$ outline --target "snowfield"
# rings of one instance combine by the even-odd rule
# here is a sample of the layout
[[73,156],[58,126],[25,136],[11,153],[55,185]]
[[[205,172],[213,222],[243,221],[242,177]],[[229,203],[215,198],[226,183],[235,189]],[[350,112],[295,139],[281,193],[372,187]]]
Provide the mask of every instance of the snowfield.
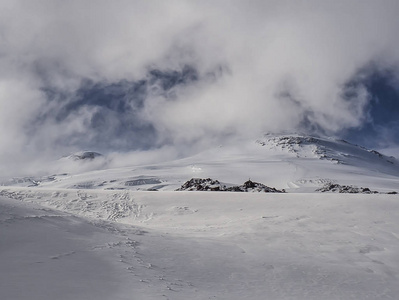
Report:
[[[398,190],[399,166],[396,159],[344,142],[298,136],[266,136],[257,142],[223,146],[183,159],[156,165],[141,165],[115,169],[94,170],[81,173],[62,173],[44,176],[3,179],[0,190],[0,299],[24,300],[81,299],[109,300],[199,299],[399,299],[399,195],[386,193]],[[220,186],[234,186],[250,179],[278,189],[285,189],[287,193],[190,191],[175,191],[191,178],[214,178]],[[328,184],[338,184],[354,192],[368,188],[379,194],[350,194],[315,191]],[[90,164],[98,158],[94,156],[88,160],[68,160],[72,163]]]
[[153,192],[64,190],[60,191],[15,188],[1,191],[1,204],[0,293],[2,299],[396,299],[399,292],[398,280],[399,272],[399,200],[397,195],[295,194],[271,194],[200,192]]

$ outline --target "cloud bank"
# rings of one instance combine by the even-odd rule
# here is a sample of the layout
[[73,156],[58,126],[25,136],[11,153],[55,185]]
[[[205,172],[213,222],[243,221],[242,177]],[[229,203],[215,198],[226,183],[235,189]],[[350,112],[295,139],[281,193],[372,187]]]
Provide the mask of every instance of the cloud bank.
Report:
[[[236,137],[256,137],[265,132],[293,131],[298,130],[333,135],[362,128],[373,122],[373,93],[368,79],[378,72],[389,70],[391,86],[397,86],[399,54],[398,20],[399,5],[398,1],[251,1],[247,3],[243,1],[62,1],[36,0],[30,1],[2,0],[0,7],[0,173],[11,174],[37,170],[37,166],[74,151],[88,149],[108,153],[122,152],[134,162],[133,154],[141,151],[160,152],[167,147],[167,157],[179,156],[223,140]],[[163,155],[153,154],[154,158],[162,159]]]

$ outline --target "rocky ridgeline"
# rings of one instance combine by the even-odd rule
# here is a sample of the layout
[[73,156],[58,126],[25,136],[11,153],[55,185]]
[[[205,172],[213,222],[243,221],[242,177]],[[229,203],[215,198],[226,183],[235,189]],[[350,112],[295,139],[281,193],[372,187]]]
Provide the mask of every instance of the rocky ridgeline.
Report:
[[81,160],[93,160],[98,157],[102,157],[103,155],[99,153],[90,151],[81,151],[83,152],[78,152],[73,154],[69,156],[68,157],[68,158],[76,161]]
[[263,140],[257,140],[256,142],[262,146],[267,146],[271,148],[279,148],[295,154],[298,158],[307,156],[310,151],[316,159],[317,158],[324,160],[329,160],[335,163],[348,163],[348,159],[355,157],[362,160],[368,160],[378,158],[391,165],[395,165],[396,159],[393,157],[388,157],[374,150],[369,150],[360,146],[352,144],[344,140],[335,140],[327,138],[321,138],[297,135],[275,136],[266,134]]
[[205,179],[197,178],[193,178],[188,181],[187,181],[178,189],[175,191],[218,191],[225,190],[226,186],[221,184],[218,180],[214,180],[210,178]]
[[265,135],[266,140],[262,141],[262,140],[255,141],[262,146],[268,146],[266,145],[277,147],[288,150],[288,152],[295,153],[299,157],[298,153],[303,146],[314,146],[313,153],[320,156],[320,158],[324,158],[325,154],[323,150],[319,144],[320,141],[316,138],[304,136],[271,136]]
[[286,191],[276,189],[250,180],[246,181],[243,185],[227,187],[219,182],[218,180],[214,180],[210,178],[205,179],[197,178],[193,178],[183,184],[177,191],[215,191],[238,192],[254,192],[277,193],[283,193]]
[[369,188],[365,188],[361,187],[360,188],[352,186],[342,185],[337,184],[333,183],[328,183],[321,188],[316,190],[316,191],[321,192],[329,192],[348,193],[352,193],[371,194],[376,194],[380,192],[370,190]]

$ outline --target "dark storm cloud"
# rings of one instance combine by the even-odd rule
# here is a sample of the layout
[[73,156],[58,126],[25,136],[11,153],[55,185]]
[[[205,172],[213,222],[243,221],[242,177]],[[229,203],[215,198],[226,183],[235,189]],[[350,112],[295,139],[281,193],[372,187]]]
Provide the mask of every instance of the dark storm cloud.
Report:
[[[27,1],[3,0],[0,4],[0,156],[1,173],[23,171],[33,162],[42,162],[82,148],[106,152],[174,147],[176,156],[183,150],[198,149],[232,136],[257,137],[265,132],[287,131],[300,129],[335,135],[352,128],[372,127],[375,132],[383,132],[387,125],[396,129],[395,117],[382,108],[390,106],[389,88],[379,89],[365,81],[355,82],[360,70],[373,62],[380,69],[390,69],[396,79],[399,60],[398,20],[399,5],[397,1],[304,1],[183,1],[73,0],[69,1],[37,0]],[[394,131],[386,131],[387,141]],[[173,156],[173,150],[167,150],[169,157]],[[126,153],[129,161],[135,160]],[[162,157],[159,152],[152,157]]]

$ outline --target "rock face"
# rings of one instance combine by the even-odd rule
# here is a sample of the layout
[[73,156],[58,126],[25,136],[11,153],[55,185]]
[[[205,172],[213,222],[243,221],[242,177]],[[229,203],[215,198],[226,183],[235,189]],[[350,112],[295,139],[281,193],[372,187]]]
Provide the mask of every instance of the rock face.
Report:
[[353,193],[372,194],[376,194],[379,192],[375,191],[371,191],[369,188],[365,188],[361,187],[360,188],[352,186],[342,185],[332,183],[328,183],[328,184],[321,188],[316,190],[316,191],[321,192],[329,192],[348,193]]
[[98,157],[100,157],[103,155],[101,154],[96,152],[90,151],[85,151],[81,152],[78,152],[73,154],[69,156],[69,158],[76,161],[81,160],[92,160]]
[[183,184],[177,191],[215,191],[238,192],[261,192],[282,193],[286,191],[282,190],[278,190],[274,188],[249,180],[242,185],[236,186],[226,187],[226,185],[222,185],[218,180],[214,180],[210,178],[205,179],[197,178],[193,178]]
[[210,178],[205,179],[197,178],[193,178],[183,184],[177,191],[222,191],[226,189],[226,186],[221,184],[218,180],[214,180]]
[[269,187],[260,183],[254,182],[250,180],[247,180],[243,185],[231,187],[227,189],[227,191],[246,192],[261,192],[270,193],[268,192],[275,193],[282,193],[286,191],[282,190],[279,190],[272,187]]

